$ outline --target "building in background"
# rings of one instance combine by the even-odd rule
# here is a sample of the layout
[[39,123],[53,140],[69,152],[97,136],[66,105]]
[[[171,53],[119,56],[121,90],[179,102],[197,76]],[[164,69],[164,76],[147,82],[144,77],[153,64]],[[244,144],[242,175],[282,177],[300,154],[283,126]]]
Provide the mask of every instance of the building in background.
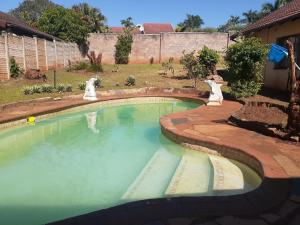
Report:
[[45,39],[50,40],[58,39],[53,36],[43,32],[37,30],[30,27],[24,22],[13,16],[6,13],[4,13],[0,11],[0,30],[1,32],[4,31],[15,34],[21,36],[25,36],[32,37],[34,36]]
[[[294,44],[296,61],[300,66],[300,0],[295,0],[293,1],[254,23],[246,27],[242,32],[244,35],[257,37],[262,39],[263,43],[267,44],[276,43],[284,47],[285,47],[287,39],[290,39]],[[275,89],[280,90],[286,91],[288,87],[288,80],[289,76],[288,65],[288,59],[286,58],[279,63],[274,65],[274,64],[270,62],[266,62],[264,74],[264,83],[266,87]],[[300,72],[298,70],[298,77],[300,76]]]
[[[143,24],[139,24],[133,31],[134,34],[156,34],[174,32],[174,30],[170,23],[145,23]],[[111,33],[122,33],[124,29],[124,27],[111,27]]]

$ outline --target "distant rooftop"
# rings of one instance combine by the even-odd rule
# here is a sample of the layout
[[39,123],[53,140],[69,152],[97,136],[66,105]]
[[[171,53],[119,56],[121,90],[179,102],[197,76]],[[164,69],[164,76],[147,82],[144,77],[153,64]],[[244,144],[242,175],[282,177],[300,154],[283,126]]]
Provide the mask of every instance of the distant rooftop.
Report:
[[[174,30],[171,24],[167,23],[144,23],[143,26],[144,31],[143,33],[145,34],[156,34],[170,32],[174,32]],[[111,27],[111,32],[114,33],[122,33],[124,29],[124,27]],[[133,33],[137,34],[142,33],[139,29],[137,28],[135,29],[134,29]]]

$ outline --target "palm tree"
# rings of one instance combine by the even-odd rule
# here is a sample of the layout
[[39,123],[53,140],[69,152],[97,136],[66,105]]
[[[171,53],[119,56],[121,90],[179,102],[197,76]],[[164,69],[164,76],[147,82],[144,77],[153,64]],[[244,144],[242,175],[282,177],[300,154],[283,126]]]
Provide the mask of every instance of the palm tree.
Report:
[[105,17],[98,8],[91,7],[89,4],[85,3],[81,3],[77,5],[75,5],[71,8],[76,12],[81,14],[82,15],[82,19],[86,21],[90,26],[91,32],[105,32],[107,26],[105,25],[106,21],[106,19]]
[[264,3],[262,6],[262,11],[261,9],[262,16],[265,16],[285,5],[292,1],[293,0],[275,0],[274,4],[270,3]]
[[256,22],[259,18],[259,13],[255,10],[256,11],[250,10],[248,11],[244,13],[243,14],[244,18],[245,16],[245,21],[248,25],[249,24]]

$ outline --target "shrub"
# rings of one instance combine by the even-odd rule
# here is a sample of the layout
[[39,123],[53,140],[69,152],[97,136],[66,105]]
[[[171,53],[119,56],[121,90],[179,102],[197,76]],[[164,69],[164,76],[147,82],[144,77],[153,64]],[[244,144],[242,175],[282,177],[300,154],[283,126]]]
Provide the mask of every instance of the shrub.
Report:
[[16,62],[15,58],[13,57],[11,57],[10,60],[10,75],[12,78],[16,78],[20,76],[23,72],[23,71],[20,67]]
[[35,86],[32,86],[32,92],[35,93],[42,93],[42,89],[41,86],[37,85],[33,85]]
[[256,38],[246,38],[242,42],[231,45],[227,51],[225,59],[228,67],[229,73],[229,83],[231,87],[231,91],[232,95],[236,97],[240,96],[247,97],[254,95],[258,93],[262,86],[263,76],[263,71],[265,59],[267,54],[268,48],[267,46],[262,44],[260,40]]
[[51,85],[45,84],[40,87],[41,88],[41,92],[46,93],[52,93],[54,89]]
[[23,88],[23,93],[26,95],[31,95],[35,92],[33,92],[33,88],[29,86],[27,86]]
[[85,90],[86,86],[86,83],[84,82],[79,84],[78,85],[79,89],[81,90]]
[[102,81],[98,76],[97,78],[94,82],[95,89],[96,88],[101,88],[102,84],[101,86],[102,82]]
[[65,92],[66,88],[65,90],[65,85],[61,84],[58,84],[57,87],[57,91],[60,92]]
[[197,80],[206,76],[207,74],[207,69],[199,62],[198,58],[195,54],[195,51],[194,51],[190,53],[185,54],[187,53],[183,52],[183,56],[181,58],[180,62],[184,67],[185,70],[187,70],[187,74],[189,78],[194,80],[194,86],[196,89],[197,85]]
[[209,74],[206,75],[212,74],[216,74],[216,66],[219,61],[220,58],[218,53],[212,49],[208,48],[209,47],[204,46],[202,50],[199,51],[198,56],[200,63],[204,66],[205,66]]
[[232,94],[234,98],[238,99],[256,95],[261,88],[262,87],[262,83],[258,83],[254,81],[239,80],[232,83],[231,84],[231,94]]
[[92,51],[88,54],[87,55],[90,61],[90,65],[88,69],[89,71],[94,72],[103,72],[102,63],[101,65],[102,61],[102,53],[99,53],[97,57],[94,51]]
[[126,78],[126,82],[125,85],[128,86],[134,86],[136,82],[136,80],[134,76],[133,75],[129,75],[127,79]]
[[88,69],[88,71],[93,72],[103,72],[103,68],[101,64],[91,64]]
[[65,87],[65,91],[68,92],[72,92],[72,85],[70,84],[66,84]]
[[89,68],[89,64],[86,62],[78,62],[80,63],[76,64],[73,66],[73,70],[85,70]]
[[118,64],[128,64],[129,60],[129,55],[131,52],[133,40],[133,37],[129,30],[126,29],[123,33],[118,36],[118,38],[117,42],[115,46],[115,63]]

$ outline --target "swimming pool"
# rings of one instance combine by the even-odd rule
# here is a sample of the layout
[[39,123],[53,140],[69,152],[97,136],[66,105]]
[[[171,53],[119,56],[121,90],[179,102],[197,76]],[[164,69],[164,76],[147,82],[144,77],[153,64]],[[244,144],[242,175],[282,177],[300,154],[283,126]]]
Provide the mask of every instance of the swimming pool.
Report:
[[41,121],[35,125],[25,125],[0,131],[0,224],[40,224],[54,221],[138,200],[182,196],[209,196],[239,194],[255,189],[261,183],[261,179],[252,169],[240,163],[217,156],[187,149],[170,141],[160,133],[159,116],[199,107],[199,103],[167,98],[137,98],[139,99],[120,100],[98,103],[65,111]]

